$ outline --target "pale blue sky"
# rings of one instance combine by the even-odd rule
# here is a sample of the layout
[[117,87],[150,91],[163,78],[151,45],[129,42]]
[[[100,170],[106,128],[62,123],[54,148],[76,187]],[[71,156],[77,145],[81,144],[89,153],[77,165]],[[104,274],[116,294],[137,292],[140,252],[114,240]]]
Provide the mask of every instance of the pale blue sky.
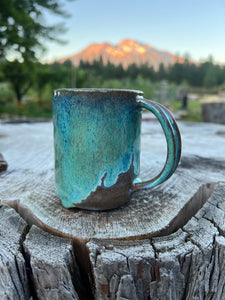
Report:
[[[68,43],[64,45],[59,45],[55,43],[47,43],[48,52],[43,56],[44,60],[51,60],[72,55],[80,51],[91,43],[109,42],[115,44],[125,38],[131,38],[141,42],[147,43],[160,50],[167,50],[175,54],[183,55],[188,52],[194,60],[200,61],[212,55],[217,62],[225,63],[225,0],[137,0],[79,0],[71,2],[63,1],[65,9],[72,15],[64,21],[68,31],[60,37],[65,39]],[[48,25],[63,19],[56,17],[51,14],[47,14]]]

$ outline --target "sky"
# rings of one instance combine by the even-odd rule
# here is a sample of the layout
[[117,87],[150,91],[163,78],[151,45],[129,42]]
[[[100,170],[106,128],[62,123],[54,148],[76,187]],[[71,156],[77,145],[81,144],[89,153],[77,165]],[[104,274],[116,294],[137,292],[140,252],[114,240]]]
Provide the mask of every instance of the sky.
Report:
[[177,55],[185,56],[188,53],[194,61],[205,61],[211,54],[215,62],[225,63],[225,0],[110,0],[83,0],[69,1],[61,0],[65,11],[69,12],[72,17],[64,19],[49,13],[45,14],[47,24],[52,24],[64,21],[67,31],[59,36],[68,42],[63,45],[50,42],[45,43],[47,51],[42,57],[42,61],[52,61],[59,58],[70,56],[82,50],[90,44],[106,42],[116,44],[125,38],[130,38],[142,42],[147,43],[159,50],[165,50]]

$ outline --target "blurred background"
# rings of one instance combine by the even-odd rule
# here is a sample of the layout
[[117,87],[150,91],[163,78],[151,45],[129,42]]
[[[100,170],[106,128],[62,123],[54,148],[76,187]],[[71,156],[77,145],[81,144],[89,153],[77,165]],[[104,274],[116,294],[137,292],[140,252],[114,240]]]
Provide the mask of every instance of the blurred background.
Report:
[[51,118],[51,100],[53,90],[59,88],[114,88],[143,90],[146,98],[161,102],[172,110],[180,120],[195,121],[202,121],[201,107],[203,103],[210,103],[225,102],[225,2],[221,0],[213,1],[207,0],[191,1],[165,0],[154,1],[144,0],[134,1],[122,0],[107,1],[99,0],[70,0],[66,1],[48,0],[0,0],[0,118]]

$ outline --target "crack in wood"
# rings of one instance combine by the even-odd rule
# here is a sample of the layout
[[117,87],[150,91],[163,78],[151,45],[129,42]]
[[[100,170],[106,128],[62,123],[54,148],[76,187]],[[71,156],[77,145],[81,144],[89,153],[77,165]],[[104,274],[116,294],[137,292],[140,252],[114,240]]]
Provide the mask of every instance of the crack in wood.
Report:
[[1,221],[0,226],[0,234],[1,238],[0,243],[0,252],[1,256],[0,265],[1,272],[0,273],[0,299],[28,299],[30,296],[30,290],[28,284],[28,280],[26,271],[25,262],[24,258],[21,252],[21,237],[25,236],[27,229],[27,225],[25,221],[21,219],[18,215],[12,208],[5,206],[0,206],[0,217]]
[[[184,288],[183,293],[182,300],[185,300],[187,298],[188,288],[188,283],[190,276],[190,272],[192,261],[192,251],[190,251],[186,253],[185,254],[182,261],[181,268],[181,272],[184,274],[185,280]],[[182,272],[183,268],[184,265],[186,261],[188,261],[188,266],[187,264],[186,269],[185,271],[187,272]],[[187,259],[188,257],[189,259],[189,260]]]
[[[23,244],[25,255],[27,256],[31,272],[30,277],[32,279],[34,288],[36,292],[35,297],[38,299],[54,299],[57,294],[60,299],[67,298],[69,294],[71,299],[79,299],[81,298],[86,299],[82,293],[82,291],[79,271],[76,262],[74,254],[73,255],[72,241],[67,239],[53,236],[43,231],[35,226],[32,226]],[[80,298],[78,296],[79,293]]]
[[73,253],[76,259],[77,264],[80,272],[81,278],[81,283],[78,290],[80,295],[82,296],[81,299],[93,300],[93,296],[95,287],[94,283],[94,279],[91,262],[90,263],[89,253],[87,248],[86,245],[74,239],[72,239],[73,243],[72,242],[73,248]]
[[[27,225],[21,234],[19,241],[19,246],[20,244],[19,250],[24,258],[26,271],[28,281],[28,285],[30,293],[30,298],[31,296],[33,300],[36,300],[37,298],[36,290],[35,290],[33,282],[32,271],[30,264],[30,259],[24,250],[23,243],[25,241],[26,237],[29,232],[30,228],[30,227],[27,223]],[[20,275],[18,263],[16,257],[15,258],[15,263],[20,280],[23,287],[24,289],[24,285],[23,280]]]
[[[30,262],[30,255],[27,255],[29,254],[25,252],[24,248],[23,243],[25,240],[26,236],[25,235],[23,242],[21,244],[21,252],[24,258],[25,262],[27,276],[28,280],[28,284],[30,292],[30,296],[31,296],[33,300],[37,300],[38,299],[36,290],[34,284],[34,279],[32,270]],[[28,235],[28,232],[27,233]]]
[[[223,230],[219,227],[215,220],[208,218],[204,215],[201,217],[208,221],[212,224],[213,224],[214,227],[218,230],[219,234],[219,235],[224,236],[225,236],[225,234]],[[215,236],[214,237],[215,239]]]

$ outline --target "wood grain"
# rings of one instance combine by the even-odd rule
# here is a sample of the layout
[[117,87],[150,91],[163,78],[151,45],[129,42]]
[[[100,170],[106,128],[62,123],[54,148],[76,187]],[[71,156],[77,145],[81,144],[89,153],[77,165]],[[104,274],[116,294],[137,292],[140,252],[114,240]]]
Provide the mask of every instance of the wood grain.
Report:
[[212,299],[216,300],[225,298],[225,236],[223,230],[225,216],[225,211],[218,208],[220,202],[224,203],[225,195],[225,185],[220,184],[216,186],[214,191],[209,199],[196,215],[189,220],[186,225],[170,235],[149,239],[142,241],[112,241],[92,240],[87,244],[93,270],[96,288],[95,293],[95,299],[119,299],[123,298],[132,300],[157,299],[167,299],[171,300],[178,299]]
[[[119,209],[101,213],[64,209],[55,193],[54,186],[54,171],[52,129],[51,123],[38,124],[0,125],[1,144],[0,150],[9,164],[8,171],[0,173],[0,195],[1,203],[10,205],[31,225],[35,224],[30,231],[25,221],[11,208],[2,206],[0,234],[4,237],[1,243],[2,255],[0,295],[12,299],[29,299],[30,295],[42,299],[59,296],[63,299],[113,299],[117,300],[127,299],[131,300],[160,299],[178,300],[183,299],[211,299],[216,300],[225,298],[225,183],[224,173],[225,125],[207,124],[180,123],[183,146],[181,163],[173,177],[163,184],[151,190],[146,190],[135,194],[129,204]],[[166,156],[165,143],[161,129],[155,122],[144,122],[142,130],[142,140],[141,175],[143,179],[153,176],[162,168]],[[19,261],[20,268],[16,267],[15,261]],[[46,284],[50,287],[48,291]]]
[[79,291],[80,297],[82,294],[85,300],[85,292],[81,284],[81,278],[74,254],[71,240],[50,235],[33,225],[26,238],[23,244],[25,253],[29,262],[31,270],[30,276],[31,276],[33,284],[33,288],[35,291],[35,296],[39,299],[79,299],[77,291]]
[[26,262],[23,256],[21,251],[22,243],[29,225],[11,208],[6,206],[1,205],[0,210],[0,238],[1,236],[0,243],[0,299],[29,299],[30,295],[30,290],[28,284],[28,278],[26,270]]
[[[208,186],[208,192],[205,190],[206,184],[224,180],[224,173],[223,169],[225,162],[220,150],[225,146],[225,138],[216,132],[224,129],[223,125],[211,126],[188,124],[180,124],[183,141],[183,152],[181,164],[175,174],[165,183],[155,188],[135,193],[129,203],[121,208],[105,212],[94,212],[63,208],[59,199],[55,192],[54,179],[54,165],[52,131],[52,123],[42,123],[40,124],[2,125],[0,130],[3,135],[0,151],[2,151],[9,162],[9,170],[1,175],[1,201],[8,204],[17,209],[24,219],[31,223],[62,236],[76,238],[87,241],[91,238],[108,239],[125,239],[144,238],[168,234],[177,229],[183,221],[182,211],[186,210],[187,219],[193,215],[208,198],[204,196],[199,201],[199,189],[205,192],[206,196],[212,191],[212,186]],[[142,130],[142,157],[141,174],[142,178],[147,178],[152,176],[163,166],[166,149],[165,143],[161,128],[155,123],[144,122]],[[212,145],[208,144],[210,139]],[[213,146],[220,145],[220,147]]]

